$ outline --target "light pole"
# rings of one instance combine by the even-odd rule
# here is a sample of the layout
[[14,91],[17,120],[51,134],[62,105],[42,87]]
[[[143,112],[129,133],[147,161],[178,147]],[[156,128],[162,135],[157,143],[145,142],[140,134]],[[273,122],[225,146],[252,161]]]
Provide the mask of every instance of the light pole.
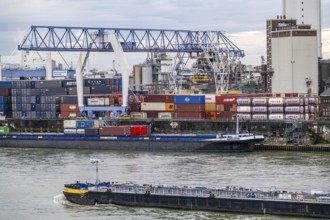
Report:
[[90,159],[91,161],[91,163],[95,163],[96,167],[96,184],[100,183],[99,177],[98,174],[98,166],[99,162],[103,162],[103,161],[99,159],[95,159],[94,158]]

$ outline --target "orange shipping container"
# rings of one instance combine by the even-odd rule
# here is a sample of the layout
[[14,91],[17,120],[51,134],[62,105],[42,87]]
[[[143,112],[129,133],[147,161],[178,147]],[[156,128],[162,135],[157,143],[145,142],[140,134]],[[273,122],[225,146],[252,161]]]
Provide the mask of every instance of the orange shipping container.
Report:
[[174,111],[174,103],[165,103],[165,111]]
[[217,116],[217,112],[206,112],[206,117],[207,119],[216,120]]

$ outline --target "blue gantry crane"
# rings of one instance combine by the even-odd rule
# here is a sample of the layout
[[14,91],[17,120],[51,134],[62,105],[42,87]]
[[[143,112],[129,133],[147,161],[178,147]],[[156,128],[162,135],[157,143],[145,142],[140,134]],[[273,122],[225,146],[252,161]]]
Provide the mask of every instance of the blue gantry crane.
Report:
[[[123,112],[127,105],[128,81],[129,68],[123,52],[162,52],[189,53],[205,53],[210,55],[209,64],[213,67],[216,86],[216,91],[226,91],[228,87],[230,67],[235,60],[245,56],[244,51],[240,49],[220,31],[201,31],[179,30],[145,29],[123,28],[105,28],[83,27],[45,26],[31,26],[31,29],[23,40],[22,44],[18,46],[18,50],[39,51],[67,51],[86,52],[86,57],[92,52],[115,52],[117,57],[121,60],[121,64],[123,75],[123,106],[119,109],[112,107],[100,109],[116,112]],[[82,81],[81,70],[85,62],[81,53],[76,71],[77,71],[77,80]],[[175,89],[178,85],[177,74],[173,73],[169,77],[169,85]],[[93,108],[84,107],[79,104],[81,109],[91,111],[97,109]],[[77,91],[82,90],[82,86]]]

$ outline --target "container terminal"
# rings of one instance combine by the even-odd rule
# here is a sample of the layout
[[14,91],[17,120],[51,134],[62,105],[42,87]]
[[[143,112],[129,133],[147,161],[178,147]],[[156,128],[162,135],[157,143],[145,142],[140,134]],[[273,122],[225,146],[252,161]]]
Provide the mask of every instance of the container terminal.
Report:
[[[239,60],[246,54],[220,31],[163,30],[156,29],[101,28],[50,26],[33,26],[18,47],[21,53],[20,65],[10,63],[6,60],[0,58],[0,90],[1,134],[38,134],[51,133],[69,135],[86,135],[89,131],[98,133],[109,126],[148,125],[153,134],[211,134],[234,131],[236,118],[240,118],[240,130],[265,135],[265,140],[261,146],[271,146],[274,150],[278,144],[282,146],[311,146],[317,144],[322,145],[319,149],[328,150],[329,134],[329,125],[327,121],[330,112],[328,82],[330,62],[321,59],[320,34],[320,16],[310,8],[318,8],[320,1],[315,1],[311,7],[302,10],[304,21],[289,9],[298,2],[284,1],[283,15],[267,20],[267,58],[261,57],[261,66],[253,67],[242,64]],[[120,71],[116,70],[115,60],[111,71],[89,70],[88,61],[93,52],[109,53],[114,52],[120,65]],[[63,65],[52,60],[52,53],[76,52],[79,56],[76,66],[64,69]],[[128,52],[132,53],[143,52],[149,56],[143,64],[134,65],[132,71],[124,54]],[[42,69],[28,63],[35,59],[32,54],[47,52]],[[190,69],[187,63],[192,63]]]

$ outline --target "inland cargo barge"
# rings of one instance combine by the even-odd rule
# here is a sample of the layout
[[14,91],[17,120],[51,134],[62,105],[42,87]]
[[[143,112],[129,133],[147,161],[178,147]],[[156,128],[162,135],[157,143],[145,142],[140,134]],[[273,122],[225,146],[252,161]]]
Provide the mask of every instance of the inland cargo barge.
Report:
[[280,215],[302,216],[326,218],[330,218],[330,192],[313,192],[278,190],[274,188],[267,190],[253,189],[249,189],[241,187],[224,187],[216,188],[185,186],[153,185],[146,184],[140,185],[133,183],[96,182],[97,184],[77,182],[73,184],[65,184],[63,192],[67,200],[73,203],[83,205],[106,204],[112,204],[129,206],[148,207],[168,208],[192,210],[215,211],[231,212]]
[[56,134],[39,135],[31,134],[9,134],[7,135],[0,135],[0,147],[42,148],[80,149],[111,150],[123,150],[146,151],[158,151],[187,152],[199,151],[210,152],[236,152],[253,151],[256,142],[257,143],[264,140],[263,135],[243,134],[202,135],[161,135],[139,136],[125,135],[117,136],[92,136],[76,135],[72,136]]

